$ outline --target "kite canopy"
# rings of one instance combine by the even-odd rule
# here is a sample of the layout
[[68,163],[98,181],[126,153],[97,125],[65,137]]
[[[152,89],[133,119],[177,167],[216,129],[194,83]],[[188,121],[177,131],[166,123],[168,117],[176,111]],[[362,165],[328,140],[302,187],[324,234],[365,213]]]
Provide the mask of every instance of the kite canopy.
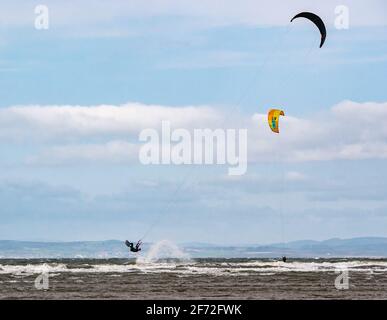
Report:
[[268,122],[270,127],[273,132],[278,133],[279,133],[279,117],[281,116],[285,116],[284,111],[277,109],[271,109],[268,113]]
[[292,23],[294,19],[301,18],[299,17],[305,18],[311,21],[316,25],[319,30],[321,35],[320,48],[322,47],[325,41],[326,37],[326,28],[324,23],[322,19],[317,15],[313,13],[309,12],[302,12],[298,14],[291,19],[291,21]]

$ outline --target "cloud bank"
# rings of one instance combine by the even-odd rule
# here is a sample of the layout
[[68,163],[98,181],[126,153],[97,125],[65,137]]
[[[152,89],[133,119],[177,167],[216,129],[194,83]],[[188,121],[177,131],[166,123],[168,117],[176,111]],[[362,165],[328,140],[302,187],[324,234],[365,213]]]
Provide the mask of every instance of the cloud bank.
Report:
[[266,114],[260,113],[249,115],[227,113],[220,108],[196,106],[180,107],[147,105],[136,103],[129,103],[118,106],[17,106],[0,109],[0,138],[3,143],[15,143],[32,146],[31,150],[38,146],[39,151],[28,156],[27,163],[54,164],[74,164],[88,162],[119,163],[137,160],[139,146],[138,137],[141,129],[154,128],[159,130],[162,120],[169,120],[173,128],[181,128],[192,130],[197,128],[224,129],[248,128],[248,163],[271,162],[301,162],[343,160],[387,159],[387,103],[344,101],[332,107],[327,112],[313,115],[307,118],[291,117],[291,110],[285,110],[286,116],[280,118],[280,135],[273,134],[268,128]]
[[[278,25],[287,25],[290,19],[289,14],[295,14],[301,11],[314,11],[320,14],[331,26],[335,17],[334,10],[337,5],[348,5],[351,15],[351,24],[357,26],[387,25],[386,4],[384,0],[369,0],[366,5],[362,1],[348,0],[339,2],[332,0],[313,2],[306,0],[285,1],[277,0],[242,0],[237,2],[230,0],[223,0],[201,1],[187,0],[183,2],[179,0],[149,0],[145,2],[137,0],[127,1],[114,0],[107,2],[103,1],[87,0],[81,2],[72,0],[68,1],[53,0],[46,4],[50,10],[52,24],[56,26],[77,26],[81,25],[88,26],[100,23],[106,23],[110,24],[114,21],[121,21],[132,18],[177,17],[189,17],[202,20],[202,24],[197,24],[196,27],[203,27],[203,23],[208,26],[231,25],[269,26]],[[3,5],[0,14],[0,20],[5,26],[16,25],[32,25],[34,8],[35,4],[27,4],[23,1],[13,1]],[[93,15],[89,14],[92,9]]]

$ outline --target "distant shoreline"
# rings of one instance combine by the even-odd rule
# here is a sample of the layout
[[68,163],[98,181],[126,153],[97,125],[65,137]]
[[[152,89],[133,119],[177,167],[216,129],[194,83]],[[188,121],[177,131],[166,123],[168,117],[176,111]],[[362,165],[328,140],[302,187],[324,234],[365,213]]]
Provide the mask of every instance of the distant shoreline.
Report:
[[[375,259],[387,257],[387,238],[381,237],[361,237],[363,238],[339,239],[331,239],[322,241],[306,240],[295,241],[282,244],[277,243],[265,245],[243,245],[223,246],[204,243],[190,243],[176,244],[165,240],[153,243],[144,243],[143,250],[140,255],[148,254],[149,250],[157,246],[157,250],[161,256],[174,257],[178,254],[185,254],[192,258],[222,258],[226,259],[233,258],[248,258],[267,259],[276,258],[284,255],[294,258],[366,258]],[[18,258],[22,259],[41,258],[94,258],[99,259],[122,258],[132,258],[122,240],[90,241],[50,242],[0,240],[0,259]]]

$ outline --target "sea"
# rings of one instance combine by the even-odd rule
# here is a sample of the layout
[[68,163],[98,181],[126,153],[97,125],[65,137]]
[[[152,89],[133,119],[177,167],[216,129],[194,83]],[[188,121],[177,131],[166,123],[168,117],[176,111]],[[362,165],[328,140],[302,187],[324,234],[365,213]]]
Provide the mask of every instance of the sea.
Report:
[[372,258],[304,259],[290,259],[286,262],[276,259],[212,259],[208,258],[196,259],[187,258],[147,260],[139,257],[124,259],[0,259],[0,299],[387,299],[387,260]]

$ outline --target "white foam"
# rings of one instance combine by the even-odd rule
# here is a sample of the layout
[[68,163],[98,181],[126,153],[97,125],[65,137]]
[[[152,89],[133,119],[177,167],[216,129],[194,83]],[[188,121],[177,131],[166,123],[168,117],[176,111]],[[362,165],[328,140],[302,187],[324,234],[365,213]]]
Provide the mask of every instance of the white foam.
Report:
[[170,241],[166,240],[162,240],[152,245],[151,247],[145,256],[138,256],[136,260],[136,264],[153,264],[159,262],[166,259],[173,259],[173,261],[186,262],[190,261],[190,256],[179,248],[177,245]]
[[[142,263],[130,264],[86,264],[80,267],[74,268],[63,263],[49,263],[18,265],[0,265],[0,274],[11,274],[15,276],[26,276],[44,273],[56,274],[67,273],[111,273],[115,274],[136,273],[172,273],[183,276],[196,274],[201,275],[224,276],[222,275],[236,276],[240,276],[252,274],[269,275],[285,272],[332,272],[343,269],[353,272],[383,273],[387,272],[387,261],[349,261],[329,262],[325,261],[321,262],[305,262],[297,261],[284,263],[280,261],[257,261],[235,262],[226,262],[222,263],[216,262],[197,262],[190,260],[185,260],[169,262],[156,262],[160,259],[158,254],[151,254],[150,256],[146,256]],[[184,255],[180,257],[188,257]]]

